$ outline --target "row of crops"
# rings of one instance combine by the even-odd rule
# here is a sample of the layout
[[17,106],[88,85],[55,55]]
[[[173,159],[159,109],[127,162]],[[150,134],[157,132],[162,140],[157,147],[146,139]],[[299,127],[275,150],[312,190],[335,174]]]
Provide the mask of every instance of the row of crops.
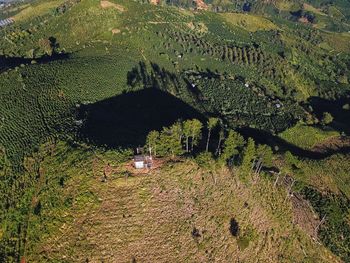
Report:
[[[234,43],[228,43],[224,41],[211,41],[206,37],[197,36],[196,34],[190,34],[185,32],[169,29],[157,34],[165,39],[164,48],[167,52],[174,50],[176,55],[180,58],[184,54],[189,54],[190,56],[205,57],[232,65],[232,71],[244,71],[243,75],[249,75],[262,85],[267,85],[273,90],[281,96],[294,100],[303,100],[313,92],[314,85],[312,76],[310,77],[307,71],[312,72],[313,68],[309,71],[308,63],[300,69],[289,62],[290,57],[283,53],[272,52],[268,52],[256,44],[238,45]],[[302,64],[304,61],[300,61]]]
[[129,74],[129,84],[134,87],[139,86],[144,86],[155,87],[166,91],[175,96],[180,98],[201,112],[211,115],[217,115],[226,120],[229,125],[234,127],[245,126],[261,129],[273,132],[284,130],[295,122],[295,120],[302,118],[304,114],[300,106],[294,103],[280,99],[269,93],[267,89],[255,82],[247,82],[243,77],[211,72],[199,72],[195,70],[189,70],[177,75],[160,68],[157,64],[153,63],[150,67],[143,63],[140,63],[139,67],[135,67]]
[[[17,262],[18,250],[22,249],[18,244],[25,244],[22,239],[25,232],[26,216],[31,209],[30,202],[26,199],[31,195],[30,188],[38,181],[37,177],[26,177],[27,173],[26,156],[34,155],[40,145],[47,141],[54,141],[62,136],[66,139],[75,138],[76,130],[80,127],[75,115],[78,105],[92,103],[121,93],[126,87],[126,76],[128,64],[134,63],[122,55],[100,57],[96,58],[85,57],[83,53],[81,57],[74,56],[49,62],[33,64],[24,64],[1,73],[0,78],[0,202],[0,229],[2,230],[0,238],[0,261],[4,262],[2,256],[9,260],[10,256],[14,257],[13,262]],[[120,67],[119,64],[124,64],[126,68]],[[39,171],[37,166],[35,173]]]
[[256,67],[258,69],[268,77],[272,78],[276,78],[278,73],[280,76],[279,68],[273,65],[279,65],[283,63],[282,59],[276,56],[274,57],[267,53],[257,46],[244,46],[242,47],[228,44],[216,43],[212,43],[203,38],[196,35],[170,29],[166,33],[158,32],[158,36],[163,37],[171,42],[174,41],[180,44],[183,51],[187,53],[194,52],[199,55],[204,55],[221,59],[224,61],[228,61],[233,64],[242,64]]
[[[70,105],[64,98],[60,98],[58,89],[55,87],[37,86],[33,88],[23,80],[22,74],[18,72],[14,72],[7,75],[1,75],[2,80],[7,77],[12,78],[14,74],[18,74],[18,87],[2,94],[1,113],[1,126],[0,139],[1,145],[5,146],[7,157],[14,163],[20,164],[25,154],[29,154],[35,147],[41,143],[44,138],[54,133],[55,128],[61,127],[61,125],[71,112],[68,109]],[[37,81],[43,81],[39,75]],[[0,90],[5,90],[5,87]]]

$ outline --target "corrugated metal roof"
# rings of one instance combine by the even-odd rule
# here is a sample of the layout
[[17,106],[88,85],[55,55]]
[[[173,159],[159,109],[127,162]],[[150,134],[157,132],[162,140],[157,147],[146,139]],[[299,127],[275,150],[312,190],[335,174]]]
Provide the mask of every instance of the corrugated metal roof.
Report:
[[145,157],[142,155],[135,155],[134,158],[135,163],[136,162],[145,161]]

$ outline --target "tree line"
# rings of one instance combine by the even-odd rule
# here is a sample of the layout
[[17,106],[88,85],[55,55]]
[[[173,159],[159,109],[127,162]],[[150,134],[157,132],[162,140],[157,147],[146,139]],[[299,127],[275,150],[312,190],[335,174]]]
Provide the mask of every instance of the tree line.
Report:
[[[253,138],[244,139],[242,135],[236,131],[231,129],[225,129],[221,120],[217,118],[212,117],[204,124],[200,121],[196,119],[192,119],[183,121],[178,121],[169,127],[165,127],[160,131],[153,130],[147,135],[145,148],[150,155],[158,157],[164,157],[169,156],[173,158],[179,156],[186,154],[195,154],[201,159],[203,163],[209,163],[214,159],[220,164],[228,165],[229,167],[238,166],[243,177],[249,174],[253,174],[258,175],[263,167],[272,167],[273,155],[272,149],[266,145],[256,145]],[[215,145],[212,136],[216,136]]]

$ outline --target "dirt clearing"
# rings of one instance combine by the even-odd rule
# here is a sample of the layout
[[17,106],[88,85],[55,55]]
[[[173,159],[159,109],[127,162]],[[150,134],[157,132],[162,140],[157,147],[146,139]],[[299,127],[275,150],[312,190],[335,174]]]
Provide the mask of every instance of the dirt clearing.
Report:
[[117,4],[107,1],[101,1],[100,3],[101,7],[105,9],[106,8],[113,8],[119,11],[120,12],[124,12],[126,11],[125,7],[124,7],[121,5]]

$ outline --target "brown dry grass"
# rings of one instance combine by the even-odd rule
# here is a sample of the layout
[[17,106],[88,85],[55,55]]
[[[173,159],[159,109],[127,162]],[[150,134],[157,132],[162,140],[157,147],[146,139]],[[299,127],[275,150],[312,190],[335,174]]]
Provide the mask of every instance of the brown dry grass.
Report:
[[121,12],[125,12],[126,10],[124,6],[110,2],[110,1],[103,0],[99,2],[101,3],[100,4],[102,8],[113,8]]
[[150,3],[154,5],[158,5],[160,2],[160,0],[150,0]]
[[[249,187],[238,180],[234,173],[223,167],[214,171],[203,170],[190,160],[169,162],[160,169],[151,170],[147,175],[136,175],[125,178],[110,179],[104,184],[96,177],[90,178],[90,191],[100,200],[99,205],[86,204],[84,209],[71,212],[72,222],[62,226],[58,234],[49,238],[41,245],[40,258],[36,257],[35,262],[47,261],[70,262],[131,262],[135,260],[139,262],[280,262],[281,254],[296,261],[283,261],[285,262],[301,262],[305,256],[305,251],[318,262],[337,261],[327,250],[315,244],[296,227],[292,225],[291,202],[284,200],[285,194],[284,190],[271,188],[271,183],[261,180]],[[229,230],[232,217],[239,223],[240,236],[245,236],[252,228],[254,233],[247,248],[243,249],[238,246],[237,239],[231,235]],[[194,228],[198,230],[198,236],[192,236]]]
[[202,0],[194,0],[194,1],[196,4],[196,8],[199,10],[206,10],[208,9],[208,5]]
[[118,34],[122,31],[121,30],[116,28],[111,30],[112,34]]

